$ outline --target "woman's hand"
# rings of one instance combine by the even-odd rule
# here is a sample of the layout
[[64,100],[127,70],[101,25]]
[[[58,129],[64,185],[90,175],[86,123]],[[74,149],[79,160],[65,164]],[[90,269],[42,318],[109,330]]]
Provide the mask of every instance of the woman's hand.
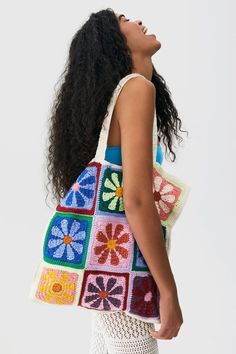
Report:
[[164,294],[160,296],[160,316],[161,326],[159,330],[157,331],[150,329],[150,332],[153,338],[160,339],[171,339],[177,336],[180,328],[183,322],[182,314],[179,303],[177,293],[169,295],[164,295]]

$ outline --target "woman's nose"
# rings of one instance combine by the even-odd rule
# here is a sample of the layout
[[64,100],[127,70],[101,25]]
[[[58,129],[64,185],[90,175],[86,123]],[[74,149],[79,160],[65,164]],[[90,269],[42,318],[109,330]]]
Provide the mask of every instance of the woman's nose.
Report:
[[142,21],[140,20],[137,20],[133,21],[140,25],[142,25]]

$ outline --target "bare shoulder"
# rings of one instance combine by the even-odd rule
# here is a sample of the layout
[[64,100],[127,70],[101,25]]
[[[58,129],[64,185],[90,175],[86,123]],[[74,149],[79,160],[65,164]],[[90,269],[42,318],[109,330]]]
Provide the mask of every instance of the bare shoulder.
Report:
[[155,85],[151,81],[147,79],[143,76],[134,76],[129,79],[124,86],[125,87],[128,89],[133,88],[150,88],[154,89],[155,87]]
[[144,77],[136,76],[137,77],[132,77],[126,82],[121,91],[119,97],[119,101],[124,101],[128,100],[134,96],[137,98],[136,94],[137,95],[143,95],[151,97],[155,94],[155,85],[149,80]]
[[117,100],[115,109],[117,114],[118,121],[121,123],[122,120],[127,119],[127,116],[132,114],[137,120],[137,115],[141,117],[142,116],[147,118],[145,119],[152,119],[154,112],[155,99],[156,91],[155,85],[149,80],[144,77],[137,76],[131,78],[126,82],[122,88]]

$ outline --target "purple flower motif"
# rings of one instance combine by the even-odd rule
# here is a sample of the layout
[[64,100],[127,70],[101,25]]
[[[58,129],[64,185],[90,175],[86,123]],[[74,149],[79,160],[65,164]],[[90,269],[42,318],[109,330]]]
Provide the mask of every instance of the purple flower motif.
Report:
[[123,286],[119,285],[115,286],[117,279],[114,277],[110,277],[107,281],[106,287],[104,283],[104,278],[101,276],[96,276],[96,285],[91,282],[88,283],[88,289],[87,289],[89,293],[94,293],[91,295],[87,295],[85,298],[85,303],[91,303],[90,306],[94,308],[98,308],[106,310],[110,310],[113,308],[119,308],[121,305],[121,300],[119,299],[114,296],[123,294],[123,290],[124,290]]

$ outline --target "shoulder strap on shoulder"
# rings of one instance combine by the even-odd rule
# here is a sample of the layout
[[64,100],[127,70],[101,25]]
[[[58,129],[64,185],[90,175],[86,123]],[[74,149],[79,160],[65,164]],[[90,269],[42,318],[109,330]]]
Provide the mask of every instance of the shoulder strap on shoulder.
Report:
[[132,73],[127,75],[120,80],[113,93],[112,97],[108,106],[108,114],[106,120],[107,118],[108,124],[108,129],[109,127],[109,122],[111,118],[116,102],[121,91],[126,82],[130,79],[134,77],[135,77],[139,76],[144,77],[144,76],[138,73]]
[[127,81],[132,78],[138,76],[144,77],[143,75],[136,73],[132,73],[127,75],[121,79],[113,92],[112,96],[107,109],[107,113],[108,113],[105,118],[104,121],[100,134],[99,140],[98,142],[96,154],[93,160],[91,161],[99,161],[102,163],[104,163],[105,150],[107,145],[108,134],[112,115],[116,102],[120,92],[121,92],[122,88]]

